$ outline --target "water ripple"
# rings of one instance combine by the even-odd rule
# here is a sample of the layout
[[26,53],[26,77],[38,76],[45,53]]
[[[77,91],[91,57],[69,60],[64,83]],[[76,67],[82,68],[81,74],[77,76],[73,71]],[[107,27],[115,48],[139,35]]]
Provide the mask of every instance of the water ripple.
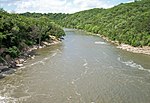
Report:
[[102,45],[106,44],[106,42],[96,41],[95,44],[102,44]]
[[117,60],[124,64],[133,68],[134,68],[145,71],[150,72],[150,70],[148,69],[146,69],[139,64],[138,64],[131,60],[127,61],[120,60],[122,59],[120,57],[116,58],[119,59]]

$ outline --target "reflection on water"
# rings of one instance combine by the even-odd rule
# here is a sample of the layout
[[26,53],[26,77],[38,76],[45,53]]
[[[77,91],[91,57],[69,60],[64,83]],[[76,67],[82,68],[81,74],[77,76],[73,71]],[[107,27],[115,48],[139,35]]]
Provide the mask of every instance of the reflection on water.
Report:
[[112,45],[98,37],[94,36],[88,35],[84,32],[69,29],[65,31],[67,35],[64,40],[62,44],[51,46],[37,51],[38,54],[34,60],[29,60],[27,64],[23,67],[17,70],[17,72],[5,78],[0,80],[0,103],[149,103],[150,99],[150,63],[150,56],[145,55],[141,54],[135,54],[118,49],[117,49]]

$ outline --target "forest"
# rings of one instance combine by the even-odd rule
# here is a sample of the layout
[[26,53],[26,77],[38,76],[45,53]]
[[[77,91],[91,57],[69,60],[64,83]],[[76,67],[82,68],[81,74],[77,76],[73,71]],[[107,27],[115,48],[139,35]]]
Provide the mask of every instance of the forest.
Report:
[[134,2],[128,3],[122,3],[112,8],[107,9],[97,8],[89,10],[87,10],[71,14],[64,14],[60,13],[56,14],[48,13],[49,14],[32,13],[28,13],[20,14],[29,17],[33,17],[37,18],[44,15],[53,20],[60,25],[67,28],[72,28],[81,29],[89,32],[96,33],[109,38],[110,40],[117,41],[120,43],[123,43],[131,45],[135,47],[140,46],[150,46],[150,0],[135,0]]
[[[105,36],[114,41],[119,41],[119,43],[123,43],[131,45],[136,47],[139,46],[150,46],[150,0],[140,0],[142,1],[137,1],[130,3],[121,4],[112,8],[108,9],[98,9],[98,8],[90,10],[83,11],[76,13],[70,15],[66,17],[61,21],[58,23],[65,27],[71,28],[75,28],[84,30],[89,32],[101,34],[101,35]],[[66,22],[61,22],[64,21]]]
[[28,12],[20,14],[11,13],[8,13],[2,9],[0,11],[0,49],[1,47],[0,54],[1,54],[0,58],[1,62],[2,60],[7,54],[14,58],[20,55],[21,53],[26,47],[37,44],[41,45],[41,41],[45,41],[50,39],[49,35],[52,35],[58,37],[56,38],[60,38],[65,35],[64,31],[63,30],[59,25],[60,25],[65,28],[74,28],[83,30],[101,35],[109,38],[110,40],[117,41],[120,43],[123,43],[131,45],[135,47],[150,46],[150,0],[135,0],[134,2],[128,3],[122,3],[114,7],[108,9],[98,8],[77,12],[72,14],[56,13],[32,13]]
[[40,16],[39,18],[28,17],[22,16],[18,14],[13,14],[8,13],[2,9],[0,9],[0,62],[4,62],[8,57],[11,58],[15,58],[19,56],[29,47],[35,45],[41,45],[42,41],[51,41],[50,35],[53,36],[55,36],[57,38],[61,38],[66,35],[65,34],[63,30],[60,26],[56,24],[50,19],[44,16]]

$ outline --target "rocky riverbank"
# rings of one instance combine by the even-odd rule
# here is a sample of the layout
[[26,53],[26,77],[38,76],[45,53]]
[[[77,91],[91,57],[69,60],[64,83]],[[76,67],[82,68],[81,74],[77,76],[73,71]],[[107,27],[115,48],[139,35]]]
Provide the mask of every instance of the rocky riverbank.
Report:
[[[95,34],[91,32],[87,32],[87,31],[79,29],[80,30],[78,31],[83,31],[91,35],[93,35],[98,36],[111,43],[116,45],[117,48],[131,52],[135,53],[139,53],[143,54],[150,55],[150,46],[138,47],[134,47],[130,45],[121,43],[121,44],[117,41],[113,41],[109,39],[109,38],[99,34]],[[77,30],[78,30],[78,29],[74,29]]]
[[116,47],[118,48],[129,51],[130,52],[136,53],[140,53],[150,55],[150,47],[149,46],[139,47],[135,47],[125,44],[121,44]]
[[27,48],[26,49],[24,53],[21,53],[23,54],[18,57],[19,58],[11,59],[9,56],[7,61],[6,59],[5,62],[6,63],[0,63],[0,79],[6,76],[7,75],[14,73],[18,67],[22,67],[24,64],[25,63],[26,63],[28,59],[34,59],[36,55],[36,54],[35,50],[44,48],[45,47],[61,43],[61,39],[57,39],[53,36],[51,36],[51,42],[43,41],[40,46],[38,45],[34,45]]
[[99,34],[92,34],[98,36],[99,36],[105,40],[114,44],[118,47],[117,48],[131,52],[135,53],[139,53],[143,54],[150,55],[150,47],[149,46],[139,47],[134,47],[130,45],[121,43],[120,45],[118,41],[112,41],[107,37],[105,37]]

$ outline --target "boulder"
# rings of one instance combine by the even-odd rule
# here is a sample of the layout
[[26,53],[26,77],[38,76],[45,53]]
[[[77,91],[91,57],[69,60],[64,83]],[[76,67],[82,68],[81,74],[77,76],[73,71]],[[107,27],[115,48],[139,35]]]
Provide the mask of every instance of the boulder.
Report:
[[44,47],[40,46],[37,48],[41,49]]
[[3,72],[3,74],[7,75],[12,74],[16,71],[15,70],[11,68],[7,71]]
[[0,66],[0,73],[6,71],[10,70],[9,69],[9,67],[7,66]]
[[22,67],[24,65],[22,64],[16,64],[16,67]]
[[43,44],[47,46],[52,45],[50,43],[46,42],[42,42]]
[[21,64],[26,60],[23,59],[19,59],[19,64]]
[[35,59],[35,55],[33,55],[32,57],[31,55],[31,59]]
[[15,61],[16,64],[20,64],[20,62],[18,59],[16,60]]
[[8,66],[0,66],[0,70],[3,70],[9,68]]

